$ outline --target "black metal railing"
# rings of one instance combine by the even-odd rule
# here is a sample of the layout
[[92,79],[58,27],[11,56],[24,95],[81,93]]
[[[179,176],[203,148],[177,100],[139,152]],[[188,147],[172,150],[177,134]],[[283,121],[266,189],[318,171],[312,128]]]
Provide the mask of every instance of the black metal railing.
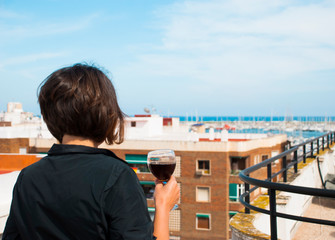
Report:
[[[239,175],[240,179],[245,183],[245,192],[240,197],[240,202],[246,207],[245,212],[250,214],[250,209],[259,212],[270,215],[270,224],[271,240],[277,240],[277,217],[318,224],[335,226],[335,221],[334,221],[304,217],[277,212],[276,207],[276,191],[288,192],[313,196],[335,198],[335,190],[331,190],[325,189],[296,186],[285,184],[287,181],[287,173],[290,168],[294,168],[294,173],[298,173],[298,164],[302,162],[306,163],[306,158],[314,158],[321,152],[319,151],[330,147],[335,142],[335,132],[330,132],[319,137],[307,141],[293,147],[285,151],[280,154],[248,168],[243,170]],[[250,204],[250,194],[260,187],[268,189],[269,201],[269,210],[263,209]],[[250,177],[250,174],[264,167],[267,167],[267,178],[263,180]],[[272,163],[282,158],[282,166],[280,170],[274,173],[272,171]],[[273,178],[277,177],[279,175],[284,183],[272,182]],[[250,189],[250,185],[255,186]]]

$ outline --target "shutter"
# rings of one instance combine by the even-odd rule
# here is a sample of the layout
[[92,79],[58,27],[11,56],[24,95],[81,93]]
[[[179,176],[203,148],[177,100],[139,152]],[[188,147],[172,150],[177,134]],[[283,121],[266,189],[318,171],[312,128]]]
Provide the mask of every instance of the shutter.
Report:
[[130,154],[126,154],[125,157],[125,159],[128,163],[133,164],[147,164],[147,155]]
[[202,229],[210,229],[210,220],[209,215],[205,214],[196,214],[197,220],[197,228]]
[[155,185],[155,182],[151,181],[140,181],[140,184],[143,185]]
[[207,187],[198,187],[197,190],[197,201],[205,202],[209,202],[209,188]]
[[230,183],[229,186],[229,199],[235,201],[237,200],[237,195],[238,197],[237,192],[237,184],[233,183]]

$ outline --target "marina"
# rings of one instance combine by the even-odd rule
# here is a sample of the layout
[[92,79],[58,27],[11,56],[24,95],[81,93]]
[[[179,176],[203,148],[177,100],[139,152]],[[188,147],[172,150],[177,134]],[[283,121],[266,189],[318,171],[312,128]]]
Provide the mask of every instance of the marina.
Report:
[[288,118],[283,116],[272,117],[266,116],[258,116],[254,117],[246,116],[242,117],[234,116],[226,116],[216,117],[204,116],[202,117],[179,117],[181,125],[184,124],[188,126],[192,126],[195,124],[203,124],[206,132],[210,132],[212,128],[215,133],[219,133],[224,129],[231,133],[260,134],[274,135],[279,134],[286,134],[291,145],[296,145],[302,142],[322,135],[327,132],[335,130],[335,117],[321,117],[317,116],[293,117]]

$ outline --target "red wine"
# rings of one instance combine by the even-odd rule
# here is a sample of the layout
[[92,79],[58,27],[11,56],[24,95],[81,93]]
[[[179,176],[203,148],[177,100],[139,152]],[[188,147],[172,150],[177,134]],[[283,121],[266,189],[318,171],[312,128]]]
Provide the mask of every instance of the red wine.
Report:
[[168,163],[154,164],[150,163],[149,166],[151,173],[158,179],[162,181],[168,181],[174,171],[176,164],[177,163]]

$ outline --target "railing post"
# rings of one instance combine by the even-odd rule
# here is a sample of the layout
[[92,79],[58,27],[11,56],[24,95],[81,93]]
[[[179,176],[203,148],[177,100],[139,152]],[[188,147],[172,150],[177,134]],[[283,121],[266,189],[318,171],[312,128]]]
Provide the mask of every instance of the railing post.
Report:
[[331,146],[332,142],[332,133],[330,133],[329,135],[328,133],[330,144]]
[[327,148],[329,149],[330,148],[329,139],[329,133],[327,136]]
[[284,156],[282,160],[284,172],[283,173],[283,181],[286,182],[287,182],[287,168],[286,170],[287,165],[286,156]]
[[319,149],[320,147],[319,144],[320,146],[319,141],[319,137],[317,140],[317,154],[319,154]]
[[311,143],[311,151],[310,156],[312,159],[314,154],[313,151],[314,153],[313,144],[313,140]]
[[329,137],[330,137],[329,141],[330,139],[330,146],[332,143],[332,134],[334,133],[330,133]]
[[297,150],[295,151],[294,152],[294,160],[295,164],[294,165],[294,172],[297,173],[298,171],[298,154]]
[[[250,204],[250,193],[246,195],[245,199],[246,203]],[[249,192],[250,188],[250,185],[247,183],[245,183],[245,192]],[[245,208],[245,213],[250,214],[250,209],[246,207]],[[249,173],[247,176],[249,177]]]
[[271,163],[267,165],[267,179],[271,182],[272,168]]
[[[272,180],[271,178],[272,174],[272,165],[271,167],[272,164],[271,163],[267,165],[267,181],[268,179],[270,183]],[[268,195],[270,195],[269,188],[268,190]]]
[[270,202],[269,200],[270,206],[270,220],[271,236],[271,240],[277,240],[277,229],[276,212],[276,190],[272,189],[270,189]]
[[303,163],[306,163],[306,146],[304,143],[303,148]]
[[324,135],[322,138],[322,150],[324,151],[325,150],[324,145],[324,141],[325,143],[324,139]]

